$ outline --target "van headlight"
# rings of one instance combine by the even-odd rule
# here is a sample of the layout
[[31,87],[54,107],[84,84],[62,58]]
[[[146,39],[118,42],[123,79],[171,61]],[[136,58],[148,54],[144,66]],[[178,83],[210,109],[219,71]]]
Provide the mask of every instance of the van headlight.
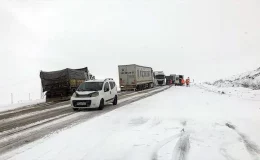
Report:
[[91,94],[90,93],[90,97],[95,97],[99,96],[99,92],[95,92]]

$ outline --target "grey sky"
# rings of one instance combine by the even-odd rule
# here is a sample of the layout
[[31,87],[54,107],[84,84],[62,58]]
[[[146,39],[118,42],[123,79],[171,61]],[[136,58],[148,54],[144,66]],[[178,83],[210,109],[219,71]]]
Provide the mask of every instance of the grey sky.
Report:
[[200,81],[213,80],[260,67],[260,22],[260,0],[254,0],[154,0],[79,0],[75,1],[69,0],[2,0],[0,7],[0,31],[1,77],[0,94],[2,98],[0,104],[10,102],[10,93],[14,92],[17,96],[16,100],[26,99],[31,92],[33,98],[38,98],[40,94],[39,69],[48,71],[66,68],[76,68],[88,66],[91,72],[98,77],[112,77],[117,79],[117,65],[133,63],[153,67],[154,70],[163,70],[167,74],[180,73]]

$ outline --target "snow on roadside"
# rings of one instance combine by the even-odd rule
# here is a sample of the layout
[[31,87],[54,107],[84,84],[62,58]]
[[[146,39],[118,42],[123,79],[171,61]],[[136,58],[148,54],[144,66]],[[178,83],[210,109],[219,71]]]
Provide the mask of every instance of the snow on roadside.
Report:
[[13,104],[5,105],[0,105],[0,112],[7,111],[15,109],[20,108],[27,106],[33,105],[41,103],[44,103],[45,101],[45,99],[37,99],[39,100],[34,100],[26,102]]
[[218,80],[212,83],[208,82],[205,83],[218,87],[222,87],[226,88],[233,87],[241,87],[248,88],[256,90],[260,90],[260,68],[257,69],[252,71],[251,71],[236,75],[232,76],[228,78]]
[[260,90],[253,90],[248,88],[240,87],[219,87],[211,85],[209,85],[204,83],[202,84],[198,84],[196,85],[200,88],[208,91],[231,96],[235,96],[241,98],[249,100],[260,101]]
[[[74,127],[53,135],[47,139],[43,139],[8,153],[0,158],[4,159],[8,158],[13,159],[103,159],[111,160],[116,159],[136,159],[149,160],[153,159],[158,160],[162,159],[166,160],[183,159],[183,157],[190,159],[201,159],[222,160],[233,159],[240,160],[251,159],[258,160],[260,140],[259,136],[260,126],[259,108],[260,102],[245,100],[235,97],[222,96],[211,92],[204,92],[196,87],[173,87],[161,93],[122,107],[101,116],[89,120]],[[250,126],[248,129],[246,123]]]

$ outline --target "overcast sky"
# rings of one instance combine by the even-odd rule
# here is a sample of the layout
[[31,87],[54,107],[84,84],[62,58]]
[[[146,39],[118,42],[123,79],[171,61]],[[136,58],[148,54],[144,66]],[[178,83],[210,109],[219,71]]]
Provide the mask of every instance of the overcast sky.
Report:
[[260,66],[260,0],[254,0],[1,0],[0,11],[0,52],[1,56],[0,63],[1,67],[0,104],[10,103],[10,92],[14,93],[15,101],[27,99],[30,92],[33,99],[40,97],[40,87],[39,70],[49,71],[66,68],[79,68],[87,66],[96,77],[112,77],[118,80],[117,65],[122,64],[137,64],[151,67],[155,70],[162,70],[167,74],[182,74],[198,81],[208,81],[255,69]]

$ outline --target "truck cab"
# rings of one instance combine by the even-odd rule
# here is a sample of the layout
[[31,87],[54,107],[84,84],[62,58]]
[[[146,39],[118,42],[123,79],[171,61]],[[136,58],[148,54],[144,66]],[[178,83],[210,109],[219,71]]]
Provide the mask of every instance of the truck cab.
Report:
[[157,86],[161,86],[166,85],[165,75],[163,71],[155,71],[154,74],[154,84]]

